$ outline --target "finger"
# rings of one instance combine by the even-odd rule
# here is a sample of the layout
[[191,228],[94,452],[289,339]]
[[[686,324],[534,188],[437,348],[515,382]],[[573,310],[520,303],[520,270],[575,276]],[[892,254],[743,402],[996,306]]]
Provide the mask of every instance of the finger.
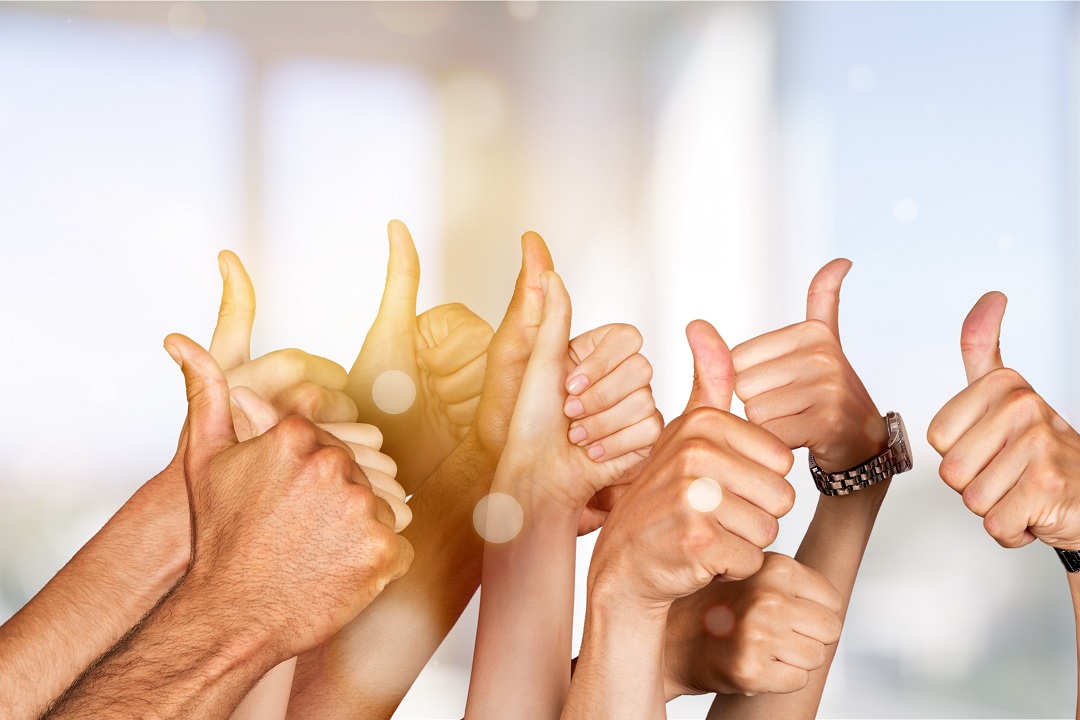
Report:
[[810,444],[813,427],[806,417],[800,415],[771,418],[761,423],[760,427],[776,437],[787,447],[791,449],[806,447]]
[[395,478],[398,470],[396,463],[392,458],[378,451],[366,446],[352,443],[347,443],[354,452],[357,464],[367,469],[377,470],[391,478]]
[[568,441],[582,447],[590,443],[602,440],[653,416],[655,409],[655,403],[651,390],[647,387],[640,387],[614,406],[597,414],[584,417],[571,423],[568,433]]
[[381,448],[383,440],[383,436],[380,430],[374,425],[354,422],[330,422],[326,423],[319,423],[320,428],[346,442],[365,446],[377,450]]
[[400,533],[410,524],[413,516],[411,509],[403,500],[386,493],[373,483],[372,490],[376,497],[385,503],[390,509],[393,516],[393,528],[395,533]]
[[747,541],[718,524],[714,526],[717,532],[717,539],[704,550],[705,559],[704,568],[723,581],[738,581],[751,576],[760,570],[764,561],[764,554],[759,546]]
[[631,453],[640,453],[643,458],[647,456],[647,451],[656,441],[662,429],[655,413],[650,413],[647,417],[637,422],[587,446],[587,455],[595,461],[606,461],[616,459]]
[[633,325],[616,324],[605,326],[570,340],[570,350],[572,356],[580,359],[576,367],[568,373],[566,384],[567,392],[572,395],[580,395],[589,387],[608,375],[625,360],[639,352],[643,342],[640,332]]
[[[337,447],[344,449],[355,463],[356,456],[354,451],[348,444],[316,425],[313,427],[315,434],[317,443],[321,445]],[[366,484],[366,479],[359,478],[355,480],[361,484]],[[356,472],[362,476],[363,474],[357,465]]]
[[570,418],[582,418],[586,416],[598,414],[613,407],[640,389],[648,387],[653,377],[653,369],[651,364],[642,354],[633,354],[608,374],[600,378],[579,396],[570,396],[566,398],[563,407],[564,414]]
[[393,220],[388,224],[389,254],[387,276],[378,316],[384,320],[410,322],[415,322],[416,312],[416,300],[420,278],[420,261],[412,237],[404,223],[398,220]]
[[260,396],[248,387],[233,387],[230,393],[232,404],[232,412],[233,426],[238,440],[244,441],[263,434],[278,423],[279,417],[271,403]]
[[379,470],[367,465],[361,464],[358,457],[358,464],[360,465],[372,488],[390,497],[394,497],[401,502],[405,502],[406,494],[403,488],[394,478]]
[[852,265],[850,260],[839,258],[830,262],[820,269],[810,283],[807,298],[807,309],[806,316],[807,320],[817,320],[826,324],[835,336],[839,340],[839,328],[838,319],[841,285]]
[[694,376],[692,390],[686,408],[686,412],[704,405],[729,412],[734,385],[735,371],[730,350],[722,338],[712,325],[703,320],[695,320],[686,327],[686,334],[694,359]]
[[419,365],[435,375],[449,376],[465,367],[478,358],[485,356],[493,334],[492,328],[478,316],[458,325],[434,347],[425,348],[417,352],[417,360]]
[[231,386],[244,385],[254,389],[268,399],[283,389],[301,382],[311,382],[332,390],[344,390],[348,379],[348,374],[342,366],[328,359],[310,354],[297,349],[283,349],[269,353],[230,371],[228,375]]
[[[737,373],[735,378],[734,393],[745,403],[750,399],[770,391],[790,385],[798,379],[817,374],[808,358],[802,353],[795,351],[741,370],[736,362]],[[743,345],[739,345],[732,351],[733,361],[736,357]]]
[[831,645],[839,640],[842,630],[842,623],[839,618],[837,612],[812,601],[797,597],[792,599],[792,606],[789,615],[793,631],[825,645]]
[[814,330],[825,326],[812,323],[801,322],[768,332],[739,344],[731,351],[734,368],[737,374],[741,375],[760,365],[792,355],[809,341],[818,340],[812,334]]
[[1008,548],[1019,548],[1031,541],[1027,537],[1035,537],[1028,531],[1032,515],[1031,508],[1035,507],[1035,503],[1022,483],[1018,482],[1016,487],[1005,495],[1005,497],[991,508],[984,517],[984,528],[1001,546]]
[[793,578],[788,587],[794,596],[812,603],[823,608],[834,616],[842,610],[843,597],[833,584],[823,575],[814,569],[795,561],[792,568],[793,572]]
[[590,507],[602,513],[610,513],[618,501],[631,487],[632,483],[619,483],[602,488],[594,494],[587,504]]
[[[803,441],[814,428],[806,427],[811,421],[801,414],[813,405],[814,397],[808,393],[805,385],[801,382],[763,393],[744,400],[744,413],[749,421],[764,428],[777,435],[788,448],[802,447],[806,445],[792,445],[793,441]],[[781,421],[789,421],[784,425]]]
[[430,387],[443,403],[450,404],[459,403],[480,395],[487,365],[487,354],[481,354],[466,365],[448,376],[432,375],[429,381]]
[[948,401],[932,420],[928,428],[927,435],[928,442],[943,456],[1003,398],[1020,389],[1030,389],[1030,385],[1019,374],[1009,370],[986,374]]
[[377,521],[393,529],[397,527],[397,518],[393,508],[388,500],[373,488],[371,490],[375,497],[375,513]]
[[962,491],[964,504],[975,514],[983,517],[1009,493],[1013,490],[1027,469],[1031,460],[1029,452],[1020,442],[1007,444],[1002,451],[996,454]]
[[181,368],[185,378],[188,403],[186,456],[201,465],[220,451],[238,442],[232,424],[229,389],[224,373],[207,351],[185,336],[178,334],[171,334],[165,338],[164,345],[167,352]]
[[250,361],[250,341],[256,306],[253,285],[243,265],[233,252],[225,250],[218,255],[219,267],[223,281],[223,289],[217,322],[208,351],[223,369],[228,370]]
[[481,400],[481,396],[476,396],[464,402],[447,405],[443,408],[447,418],[456,426],[461,427],[466,427],[471,425],[476,416]]
[[808,671],[816,670],[824,664],[826,657],[825,648],[823,643],[798,633],[791,632],[784,634],[784,638],[777,645],[774,650],[775,659],[792,667]]
[[[755,505],[776,519],[787,513],[793,500],[793,489],[785,478],[757,461],[736,453],[725,452],[714,454],[706,454],[691,470],[696,477],[707,477],[716,480],[722,487],[725,495],[734,494]],[[785,448],[785,452],[791,453]]]
[[965,318],[961,333],[961,350],[966,374],[969,385],[992,370],[1003,367],[1000,351],[1000,329],[1007,302],[1006,296],[1000,292],[992,291],[982,296]]
[[712,512],[717,520],[724,529],[758,548],[765,548],[774,541],[779,529],[776,517],[733,493],[723,492],[721,504]]
[[981,418],[964,434],[956,442],[944,456],[939,468],[939,475],[946,484],[958,493],[964,493],[969,484],[986,468],[998,453],[1003,450],[1014,432],[1014,423],[1023,421],[1011,416],[1007,407],[998,406],[992,409]]
[[292,415],[299,415],[317,423],[353,423],[358,417],[358,409],[353,400],[343,392],[331,390],[311,382],[302,382],[286,389],[273,398],[274,405],[283,416]]
[[795,667],[778,660],[773,660],[768,663],[767,669],[764,674],[764,680],[761,685],[763,693],[792,693],[803,689],[808,684],[810,675],[806,669]]

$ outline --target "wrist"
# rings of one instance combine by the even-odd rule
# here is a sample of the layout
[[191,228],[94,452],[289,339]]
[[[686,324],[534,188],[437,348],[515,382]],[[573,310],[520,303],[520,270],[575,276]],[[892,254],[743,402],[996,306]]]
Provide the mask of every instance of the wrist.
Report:
[[835,451],[822,454],[814,453],[815,460],[823,471],[830,473],[841,472],[860,465],[880,455],[887,450],[889,439],[887,426],[882,416],[875,409],[846,436],[843,441],[837,444]]
[[542,518],[546,523],[558,526],[567,524],[573,528],[575,537],[578,523],[588,499],[580,501],[566,494],[553,484],[546,467],[538,467],[534,465],[516,466],[505,454],[492,480],[491,491],[508,494],[518,502],[524,512],[527,525],[529,518]]

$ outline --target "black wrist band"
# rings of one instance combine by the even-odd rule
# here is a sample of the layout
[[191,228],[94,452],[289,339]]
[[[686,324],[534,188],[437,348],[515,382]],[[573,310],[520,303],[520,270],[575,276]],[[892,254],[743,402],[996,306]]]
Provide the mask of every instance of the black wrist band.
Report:
[[1065,550],[1054,548],[1057,554],[1059,559],[1067,572],[1072,573],[1080,572],[1080,551],[1072,550]]

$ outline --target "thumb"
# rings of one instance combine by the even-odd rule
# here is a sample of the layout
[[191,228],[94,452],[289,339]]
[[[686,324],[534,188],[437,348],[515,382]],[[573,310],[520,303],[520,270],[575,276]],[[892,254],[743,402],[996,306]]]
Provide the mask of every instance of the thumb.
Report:
[[969,385],[992,370],[1003,367],[1000,351],[1000,329],[1007,302],[1006,295],[996,291],[991,291],[982,296],[965,318],[961,333],[961,350],[966,374]]
[[231,389],[231,413],[233,426],[238,440],[242,442],[265,433],[280,421],[278,414],[270,402],[248,387],[239,386]]
[[533,347],[532,357],[549,364],[555,363],[560,372],[564,372],[563,364],[567,355],[570,334],[572,310],[571,300],[559,275],[553,271],[545,271],[540,278],[543,295],[542,316]]
[[694,320],[686,327],[686,334],[694,360],[694,372],[693,387],[684,413],[703,406],[729,411],[734,387],[735,370],[730,350],[725,342],[713,326],[705,320]]
[[522,265],[515,286],[514,292],[499,329],[507,328],[512,331],[522,327],[535,327],[539,325],[543,309],[543,293],[540,281],[540,275],[547,271],[553,271],[554,267],[550,252],[543,238],[537,233],[530,231],[522,235]]
[[831,329],[835,337],[839,340],[839,323],[838,319],[841,285],[852,265],[851,261],[843,258],[838,258],[828,263],[818,271],[812,280],[808,289],[806,320],[821,320]]
[[192,340],[180,334],[170,334],[164,341],[165,349],[181,368],[185,378],[188,402],[186,458],[198,461],[207,460],[214,455],[237,442],[232,423],[229,389],[224,373],[209,353]]
[[417,296],[420,277],[420,261],[412,237],[404,223],[398,220],[393,220],[388,224],[389,256],[386,281],[379,312],[379,317],[404,323],[415,322]]
[[232,251],[224,250],[218,256],[219,266],[223,281],[223,289],[217,324],[214,330],[209,350],[210,354],[224,370],[228,370],[250,361],[250,342],[256,307],[254,290],[249,276],[238,257]]

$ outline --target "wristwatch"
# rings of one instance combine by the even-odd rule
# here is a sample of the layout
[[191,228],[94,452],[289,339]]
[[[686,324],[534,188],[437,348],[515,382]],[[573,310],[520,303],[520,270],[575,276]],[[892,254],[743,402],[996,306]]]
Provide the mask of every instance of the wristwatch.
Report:
[[1065,550],[1054,548],[1062,564],[1069,573],[1074,573],[1080,571],[1080,551],[1074,550]]
[[881,454],[859,465],[844,471],[832,473],[824,471],[817,465],[812,453],[809,454],[809,466],[816,485],[822,494],[830,496],[842,496],[870,486],[913,468],[912,458],[904,424],[900,415],[895,412],[889,412],[885,417],[889,441],[887,449]]

